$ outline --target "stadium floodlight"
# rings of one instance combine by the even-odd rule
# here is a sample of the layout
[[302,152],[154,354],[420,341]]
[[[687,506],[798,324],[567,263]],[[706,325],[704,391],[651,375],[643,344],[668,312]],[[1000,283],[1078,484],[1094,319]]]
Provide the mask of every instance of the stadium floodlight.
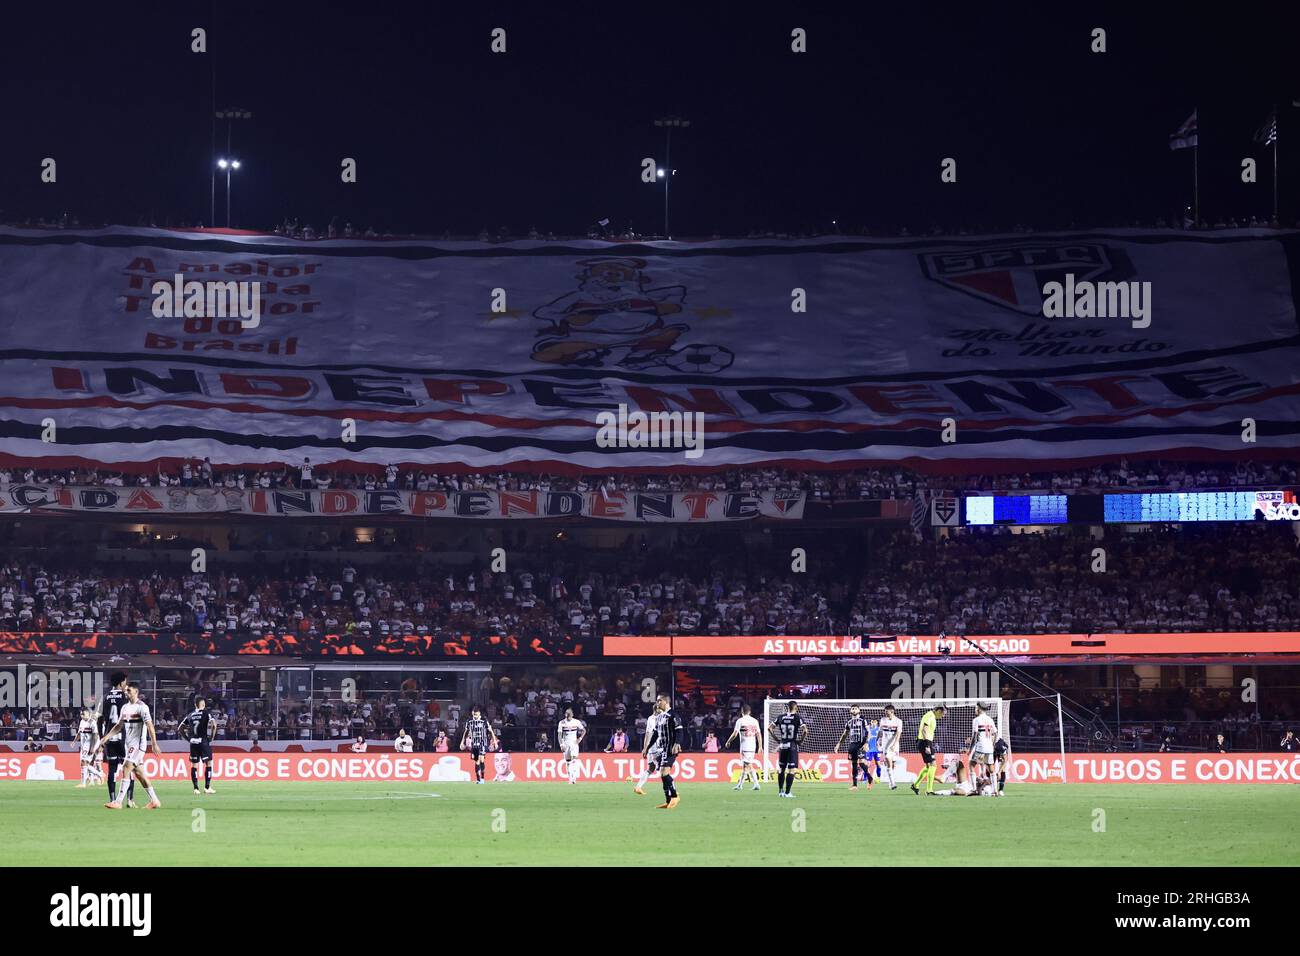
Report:
[[662,178],[665,176],[665,171],[662,167],[657,170],[657,177]]
[[[227,124],[227,156],[232,152],[232,132],[233,122],[237,120],[251,120],[253,116],[252,112],[242,108],[228,107],[213,111],[213,120],[225,120]],[[210,209],[210,224],[215,226],[215,182],[216,168],[212,172],[211,182]],[[212,153],[216,153],[215,140],[216,132],[214,122],[212,132]],[[229,227],[229,193],[227,193],[227,227]],[[225,160],[218,160],[217,166],[226,170]],[[234,168],[238,168],[237,162]]]
[[216,165],[226,171],[226,227],[230,229],[231,219],[231,176],[233,171],[241,168],[241,162],[236,159],[232,159],[228,160],[224,157],[218,159]]
[[658,170],[658,177],[663,179],[664,185],[664,231],[665,237],[671,239],[669,208],[669,188],[672,178],[676,175],[676,171],[671,165],[671,134],[673,129],[685,128],[690,126],[690,120],[674,115],[671,115],[655,119],[654,125],[665,130],[666,141],[664,166]]

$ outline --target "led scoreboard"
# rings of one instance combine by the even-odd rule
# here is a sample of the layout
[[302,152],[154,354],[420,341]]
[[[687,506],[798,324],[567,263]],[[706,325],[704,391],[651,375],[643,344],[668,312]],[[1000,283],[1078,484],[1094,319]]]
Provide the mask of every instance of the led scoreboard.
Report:
[[1300,508],[1295,490],[1272,490],[1268,491],[1235,491],[1083,494],[968,495],[963,499],[962,522],[968,526],[1133,523],[1162,522],[1236,522],[1260,520],[1300,520]]

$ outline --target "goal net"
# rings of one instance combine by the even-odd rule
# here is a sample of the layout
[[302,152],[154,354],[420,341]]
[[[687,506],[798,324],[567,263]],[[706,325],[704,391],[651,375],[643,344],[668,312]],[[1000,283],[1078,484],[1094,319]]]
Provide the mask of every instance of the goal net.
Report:
[[[885,715],[884,706],[892,705],[903,726],[899,743],[900,756],[917,754],[917,741],[920,722],[926,712],[943,703],[947,712],[936,728],[934,750],[941,769],[946,771],[947,758],[966,754],[970,747],[971,730],[977,704],[983,705],[997,726],[999,737],[1006,739],[1009,732],[1009,702],[998,699],[984,700],[978,698],[890,699],[797,699],[798,713],[809,730],[799,747],[800,754],[832,753],[850,717],[849,707],[857,703],[863,720],[879,722]],[[788,699],[767,698],[764,703],[765,770],[775,768],[778,742],[768,728],[786,711]]]

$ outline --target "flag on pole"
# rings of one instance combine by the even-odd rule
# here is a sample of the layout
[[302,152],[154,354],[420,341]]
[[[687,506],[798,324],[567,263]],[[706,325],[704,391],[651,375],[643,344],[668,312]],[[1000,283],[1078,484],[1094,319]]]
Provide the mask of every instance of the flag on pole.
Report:
[[1276,112],[1274,109],[1268,116],[1260,127],[1256,132],[1254,138],[1255,142],[1266,146],[1275,143],[1277,139],[1277,123]]
[[1195,148],[1198,144],[1197,121],[1198,110],[1194,110],[1190,116],[1175,132],[1170,135],[1169,144],[1171,150],[1175,150],[1187,148]]

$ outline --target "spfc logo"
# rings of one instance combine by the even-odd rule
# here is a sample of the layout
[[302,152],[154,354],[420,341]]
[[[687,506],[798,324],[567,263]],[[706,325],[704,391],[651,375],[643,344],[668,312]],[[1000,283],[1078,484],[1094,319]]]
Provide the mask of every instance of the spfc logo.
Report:
[[803,493],[799,492],[776,492],[773,497],[773,504],[777,511],[784,514],[788,512],[790,508],[799,503],[804,498]]
[[1066,274],[1073,274],[1075,281],[1124,281],[1136,274],[1125,252],[1103,244],[1087,242],[1042,242],[973,249],[956,249],[920,254],[921,271],[929,278],[957,291],[1026,315],[1042,317],[1042,288],[1053,280],[1064,284]]

